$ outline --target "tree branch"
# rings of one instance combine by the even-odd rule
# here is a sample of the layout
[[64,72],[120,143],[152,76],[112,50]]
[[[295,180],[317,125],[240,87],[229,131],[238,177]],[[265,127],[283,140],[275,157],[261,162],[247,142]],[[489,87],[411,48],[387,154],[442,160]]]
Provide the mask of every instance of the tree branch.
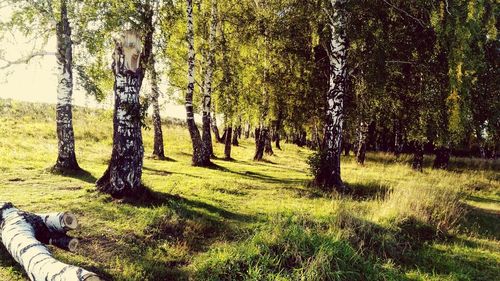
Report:
[[388,63],[392,63],[407,64],[417,64],[414,62],[408,61],[392,60],[388,60],[384,62]]
[[449,10],[449,4],[448,0],[445,0],[446,10],[449,15],[451,15],[451,14]]
[[386,0],[383,0],[385,3],[402,13],[414,20],[420,25],[425,28],[426,26],[424,22],[420,19],[419,19],[412,15],[408,12]]
[[56,53],[54,52],[40,51],[39,52],[35,52],[26,57],[20,58],[16,60],[8,60],[4,58],[0,58],[0,61],[2,61],[6,64],[2,66],[0,66],[0,70],[3,70],[8,68],[12,66],[12,65],[21,64],[26,64],[30,62],[33,58],[37,57],[41,57],[51,55],[56,55]]

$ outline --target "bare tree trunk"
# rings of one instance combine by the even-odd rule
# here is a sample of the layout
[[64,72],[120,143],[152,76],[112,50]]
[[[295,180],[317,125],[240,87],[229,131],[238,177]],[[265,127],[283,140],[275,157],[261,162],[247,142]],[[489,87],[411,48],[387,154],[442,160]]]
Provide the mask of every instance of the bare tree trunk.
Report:
[[215,157],[213,153],[212,139],[210,130],[211,128],[211,118],[210,114],[213,72],[215,57],[215,45],[217,21],[217,4],[216,0],[211,0],[211,21],[210,32],[208,41],[209,49],[207,57],[207,65],[205,75],[205,81],[203,90],[204,94],[203,99],[203,130],[202,139],[204,148],[203,150],[207,155],[203,156],[206,157],[211,158]]
[[161,160],[166,159],[164,151],[163,135],[162,128],[159,103],[159,95],[158,76],[155,67],[155,61],[154,56],[155,55],[151,54],[149,69],[150,73],[151,85],[152,93],[151,97],[151,101],[153,108],[153,112],[152,117],[154,132],[154,142],[153,151],[152,155],[157,158]]
[[212,106],[213,111],[213,115],[211,115],[211,123],[212,131],[216,140],[218,143],[222,143],[222,138],[221,138],[219,130],[217,124],[217,119],[216,115],[215,106]]
[[272,140],[271,138],[272,132],[268,132],[267,137],[265,140],[265,144],[264,145],[266,154],[271,156],[275,154],[274,153],[272,147]]
[[360,125],[358,131],[358,148],[356,156],[357,163],[361,165],[365,165],[364,164],[366,153],[366,146],[367,146],[366,142],[368,131],[368,126],[366,122],[362,121],[361,120]]
[[256,128],[255,134],[256,144],[256,152],[254,156],[254,160],[257,161],[261,161],[263,158],[265,146],[265,143],[268,138],[268,130],[265,128]]
[[235,129],[234,133],[232,137],[232,145],[235,146],[239,146],[238,137],[238,129]]
[[395,123],[394,149],[394,153],[396,157],[399,157],[402,151],[402,139],[400,123],[401,122],[397,121]]
[[322,169],[325,171],[315,178],[315,183],[328,190],[336,189],[341,192],[345,192],[348,190],[341,179],[340,158],[341,152],[342,130],[344,118],[343,107],[344,97],[346,90],[347,68],[347,52],[346,29],[347,16],[346,13],[346,0],[331,0],[333,13],[329,24],[331,29],[331,38],[329,51],[330,75],[330,87],[327,94],[327,98],[325,130],[325,157]]
[[444,146],[440,146],[435,149],[435,154],[436,156],[433,164],[433,168],[436,169],[447,169],[449,164],[450,154],[450,150],[449,148]]
[[57,46],[57,58],[58,80],[56,114],[58,145],[58,158],[53,169],[56,171],[76,171],[80,169],[76,159],[75,150],[75,143],[73,126],[72,121],[72,100],[73,84],[72,63],[73,55],[72,50],[71,29],[68,18],[67,11],[67,0],[61,0],[61,16],[60,20],[57,24],[56,30]]
[[414,170],[422,172],[423,170],[424,151],[423,144],[420,142],[415,142],[414,147],[414,155],[412,165],[412,167]]
[[276,123],[276,126],[274,134],[275,138],[275,146],[278,150],[282,150],[282,149],[280,145],[280,133],[282,129],[282,120],[281,116],[282,114],[281,112],[277,115],[279,115],[278,119]]
[[233,130],[231,126],[230,125],[227,129],[227,133],[225,141],[225,147],[224,152],[226,161],[231,159],[231,152],[232,134]]
[[250,136],[251,127],[250,123],[247,123],[244,135],[245,135],[245,137],[247,140]]
[[[141,54],[141,41],[138,35],[133,32],[125,32],[120,41],[117,41],[113,57],[113,63],[112,67],[115,78],[114,86],[115,104],[113,122],[113,146],[111,160],[105,173],[96,183],[98,190],[110,194],[114,197],[135,196],[142,191],[141,181],[144,149],[142,141],[141,122],[141,106],[139,98],[141,85],[144,75],[144,69],[141,65],[140,60]],[[149,58],[146,54],[150,49],[146,45],[142,57]]]
[[204,152],[204,147],[201,136],[194,119],[193,104],[193,100],[194,84],[195,80],[194,75],[195,60],[194,39],[193,7],[192,0],[187,0],[187,29],[188,51],[188,85],[185,99],[185,103],[187,118],[187,123],[193,147],[192,166],[207,166],[211,164],[209,154]]
[[480,127],[477,127],[475,130],[477,139],[479,146],[479,154],[480,158],[484,159],[488,158],[486,156],[486,152],[484,140]]

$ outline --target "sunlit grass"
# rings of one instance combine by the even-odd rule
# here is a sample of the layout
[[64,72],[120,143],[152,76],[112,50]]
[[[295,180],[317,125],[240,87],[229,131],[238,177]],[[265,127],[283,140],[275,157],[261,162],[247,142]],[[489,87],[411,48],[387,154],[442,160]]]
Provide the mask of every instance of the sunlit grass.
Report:
[[[54,175],[47,170],[55,163],[57,152],[53,106],[0,101],[0,201],[10,201],[20,208],[29,211],[70,211],[76,213],[83,227],[72,234],[82,239],[80,249],[74,254],[54,249],[57,256],[65,261],[83,266],[116,280],[175,280],[192,278],[217,280],[234,278],[256,280],[358,280],[363,279],[396,280],[491,280],[500,275],[500,245],[499,240],[500,184],[499,162],[476,159],[452,158],[450,171],[436,171],[426,167],[423,173],[413,172],[409,166],[410,156],[395,157],[384,153],[369,153],[365,167],[357,165],[352,157],[343,158],[342,177],[354,190],[354,194],[347,197],[324,193],[309,186],[310,175],[305,161],[312,151],[289,144],[283,144],[283,150],[261,162],[252,161],[255,146],[252,139],[242,140],[232,151],[233,162],[216,159],[214,168],[191,167],[191,147],[187,130],[170,120],[164,127],[165,148],[169,161],[158,161],[147,157],[152,152],[152,131],[144,130],[145,155],[143,181],[158,197],[151,203],[126,203],[95,192],[94,183],[104,172],[111,153],[112,135],[111,112],[77,108],[74,118],[78,163],[89,173],[70,176]],[[0,280],[23,280],[27,277],[2,247],[0,253]],[[215,144],[215,155],[223,156],[223,145]]]

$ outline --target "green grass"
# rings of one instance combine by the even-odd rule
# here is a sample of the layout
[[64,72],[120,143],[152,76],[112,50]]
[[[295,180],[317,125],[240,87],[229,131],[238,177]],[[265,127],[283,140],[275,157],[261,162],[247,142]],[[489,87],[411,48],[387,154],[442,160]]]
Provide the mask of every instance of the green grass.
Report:
[[[81,226],[73,235],[82,239],[77,254],[51,248],[60,260],[85,267],[113,280],[436,280],[494,280],[500,276],[500,162],[475,159],[452,158],[450,171],[436,171],[427,167],[422,174],[412,171],[408,164],[409,155],[396,159],[390,154],[369,153],[365,166],[358,166],[352,157],[342,158],[343,179],[354,189],[354,195],[346,197],[325,193],[310,187],[306,161],[312,151],[289,144],[283,144],[283,150],[261,162],[252,161],[254,146],[253,140],[242,140],[240,146],[232,149],[234,161],[214,160],[214,168],[191,167],[191,147],[187,130],[170,119],[163,129],[168,162],[145,158],[142,182],[156,193],[153,202],[124,202],[96,192],[93,183],[104,171],[111,152],[112,123],[111,112],[76,108],[74,117],[78,163],[87,171],[78,175],[54,175],[47,170],[55,163],[57,152],[54,115],[54,106],[0,100],[0,201],[10,201],[23,210],[36,212],[71,211],[78,216]],[[5,250],[0,246],[0,280],[26,280],[26,276]],[[152,153],[152,131],[144,130],[145,155]],[[215,144],[215,155],[223,156],[223,145]]]

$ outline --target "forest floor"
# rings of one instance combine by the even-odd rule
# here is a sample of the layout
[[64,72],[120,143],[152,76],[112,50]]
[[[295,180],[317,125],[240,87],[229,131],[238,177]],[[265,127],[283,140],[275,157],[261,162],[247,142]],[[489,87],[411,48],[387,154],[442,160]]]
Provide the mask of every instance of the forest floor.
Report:
[[[49,172],[56,159],[57,151],[54,114],[55,106],[0,100],[0,201],[10,201],[23,210],[35,212],[70,211],[78,216],[81,227],[71,234],[81,239],[80,247],[75,254],[52,248],[57,258],[92,270],[112,280],[445,280],[498,280],[500,273],[500,162],[475,159],[453,158],[448,171],[430,169],[431,157],[426,158],[424,173],[413,172],[408,164],[409,156],[403,156],[398,159],[389,154],[369,152],[365,166],[357,165],[352,156],[342,158],[342,171],[345,182],[354,189],[354,193],[346,197],[328,194],[308,186],[311,179],[306,162],[311,150],[283,143],[283,150],[261,162],[252,161],[255,146],[252,139],[242,140],[232,151],[233,161],[215,160],[212,168],[191,167],[191,147],[187,129],[170,121],[163,127],[167,161],[160,161],[145,157],[142,182],[154,192],[154,200],[131,202],[116,200],[95,191],[94,183],[104,172],[111,153],[112,137],[112,112],[79,108],[75,109],[74,122],[78,162],[86,172],[75,175],[56,175]],[[26,274],[0,245],[0,280],[27,280]],[[144,130],[145,155],[151,154],[152,130]],[[223,156],[223,145],[214,143],[215,155]]]

